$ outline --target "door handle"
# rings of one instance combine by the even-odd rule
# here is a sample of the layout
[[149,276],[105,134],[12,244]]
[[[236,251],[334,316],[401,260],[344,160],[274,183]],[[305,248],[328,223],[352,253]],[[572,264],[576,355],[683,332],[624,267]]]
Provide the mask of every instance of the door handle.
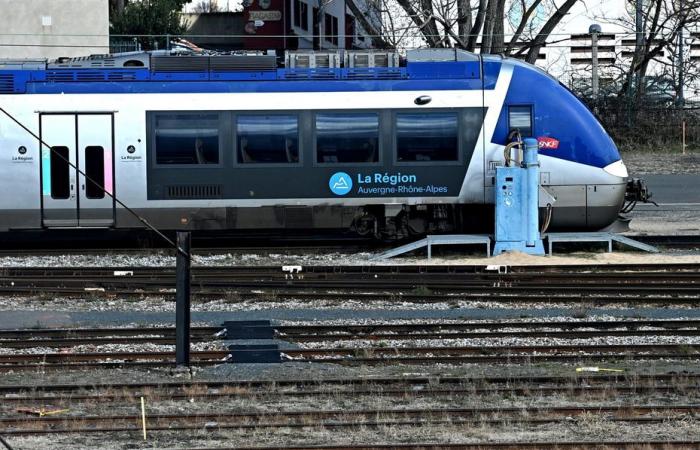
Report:
[[84,192],[85,188],[85,184],[82,185],[82,189]]
[[73,191],[74,191],[74,184],[71,184],[70,186],[70,190]]

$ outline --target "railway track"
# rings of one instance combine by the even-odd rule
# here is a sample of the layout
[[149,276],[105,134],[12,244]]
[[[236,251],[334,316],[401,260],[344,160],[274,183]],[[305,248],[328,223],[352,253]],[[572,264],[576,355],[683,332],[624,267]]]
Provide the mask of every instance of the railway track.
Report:
[[[615,266],[592,272],[590,268],[559,266],[555,268],[505,268],[509,273],[500,273],[473,266],[395,266],[390,266],[272,267],[193,268],[192,290],[196,297],[228,297],[241,300],[253,299],[279,301],[292,297],[304,300],[356,298],[364,300],[391,299],[405,301],[438,302],[480,299],[511,301],[574,301],[584,299],[600,303],[613,302],[697,303],[700,299],[700,264],[687,264],[676,266]],[[0,294],[103,295],[174,296],[174,268],[5,268],[0,270]]]
[[689,374],[683,375],[663,374],[624,376],[591,376],[585,373],[574,377],[517,377],[501,378],[497,377],[479,378],[447,377],[351,378],[347,379],[297,380],[204,381],[179,383],[137,383],[72,385],[5,385],[0,387],[4,405],[34,405],[49,402],[53,405],[75,405],[81,403],[100,403],[125,401],[141,395],[158,398],[166,398],[170,401],[210,400],[236,398],[267,398],[349,396],[356,398],[361,396],[413,398],[422,397],[432,398],[462,396],[490,396],[494,394],[507,394],[538,397],[556,394],[565,394],[576,397],[593,394],[630,395],[645,393],[679,393],[697,392],[700,380],[700,374]]
[[[492,322],[476,322],[462,323],[450,322],[355,325],[299,325],[247,324],[239,330],[246,336],[268,337],[293,342],[319,342],[343,340],[389,340],[498,338],[506,337],[576,339],[599,337],[645,336],[651,333],[657,336],[700,336],[700,320],[622,320],[618,321]],[[63,347],[82,345],[121,344],[142,344],[147,343],[169,345],[175,345],[175,327],[135,327],[131,328],[84,328],[0,330],[0,348]],[[193,342],[204,342],[228,338],[221,327],[192,327],[191,336]],[[269,336],[259,336],[264,332],[269,332]],[[232,336],[231,340],[244,336]]]
[[[618,361],[633,358],[637,360],[700,360],[700,345],[643,344],[639,345],[561,345],[440,347],[383,347],[294,349],[281,349],[284,360],[307,363],[312,362],[335,363],[348,365],[395,364],[429,364],[442,363],[461,364],[476,363],[515,364],[549,362],[565,363],[569,362]],[[126,351],[121,352],[69,353],[44,353],[0,355],[0,372],[23,370],[56,370],[123,367],[169,367],[174,365],[175,356],[174,351],[146,352]],[[225,363],[230,358],[231,352],[223,351],[191,351],[191,364],[197,366],[209,366]]]
[[[319,348],[282,348],[278,350],[281,361],[338,363],[347,365],[366,364],[380,364],[487,363],[502,364],[546,362],[617,361],[632,358],[654,360],[669,358],[676,360],[700,360],[700,345],[688,343],[607,344],[603,343],[562,345],[556,340],[554,345],[504,345],[497,341],[485,346],[482,341],[469,346],[467,339],[508,338],[584,339],[595,337],[644,336],[651,334],[684,337],[700,336],[700,320],[624,320],[606,321],[512,322],[508,323],[454,322],[353,325],[272,325],[267,322],[242,322],[241,328],[195,327],[191,333],[193,342],[220,342],[220,350],[192,351],[191,356],[193,365],[218,365],[257,352],[256,348],[224,350],[227,340],[258,338],[297,343],[313,342],[322,344]],[[0,371],[39,369],[46,370],[123,367],[147,367],[172,366],[175,330],[171,327],[0,330],[0,348],[17,349],[12,353],[0,355]],[[121,344],[133,346],[129,351],[104,351],[95,346]],[[141,351],[138,345],[153,344],[164,346],[161,351]],[[346,341],[355,341],[358,345],[348,346]],[[25,353],[21,349],[35,349]]]
[[360,389],[371,388],[384,389],[388,387],[403,386],[415,391],[429,387],[441,386],[458,388],[465,385],[480,387],[557,386],[561,387],[582,386],[613,387],[622,383],[638,387],[695,383],[700,381],[700,373],[656,373],[652,374],[602,373],[581,372],[571,376],[534,375],[530,376],[498,376],[494,375],[469,377],[453,376],[423,376],[409,375],[398,377],[376,377],[330,378],[299,379],[295,378],[271,379],[177,381],[127,383],[51,384],[22,384],[14,385],[0,384],[0,393],[9,399],[21,393],[66,393],[72,398],[80,393],[108,390],[126,392],[140,392],[144,390],[165,390],[169,392],[186,391],[187,392],[229,388],[241,393],[256,391],[263,392],[280,392],[284,389],[315,389],[328,390],[345,388]]
[[[149,431],[164,431],[210,429],[310,428],[315,427],[342,428],[392,426],[420,426],[436,424],[460,425],[477,423],[482,424],[501,425],[505,422],[538,425],[575,420],[576,416],[589,415],[603,416],[606,421],[639,423],[643,424],[669,422],[675,420],[693,420],[700,411],[700,405],[685,405],[573,406],[533,408],[444,408],[396,409],[279,411],[243,413],[235,413],[220,411],[213,413],[185,414],[150,414],[147,419]],[[3,435],[35,434],[127,432],[140,430],[141,415],[110,415],[90,416],[81,414],[76,416],[14,417],[0,417],[0,424],[4,429]]]

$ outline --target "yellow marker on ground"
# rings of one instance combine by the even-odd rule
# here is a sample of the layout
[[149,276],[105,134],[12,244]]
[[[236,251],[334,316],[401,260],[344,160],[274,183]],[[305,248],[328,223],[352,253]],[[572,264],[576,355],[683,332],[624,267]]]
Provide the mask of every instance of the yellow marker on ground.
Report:
[[46,416],[64,413],[71,411],[69,409],[65,409],[47,410],[42,409],[38,411],[38,415],[41,417]]
[[575,368],[576,372],[624,372],[624,369],[603,368],[597,367],[577,367],[579,368]]
[[146,416],[145,409],[145,400],[143,396],[141,398],[142,422],[143,426],[143,440],[147,440]]

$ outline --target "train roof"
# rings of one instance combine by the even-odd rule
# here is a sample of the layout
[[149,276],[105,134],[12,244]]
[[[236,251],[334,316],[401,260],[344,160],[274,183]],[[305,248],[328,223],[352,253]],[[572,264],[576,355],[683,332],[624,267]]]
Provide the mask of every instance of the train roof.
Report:
[[[60,58],[54,61],[40,60],[0,60],[0,94],[82,93],[242,92],[369,90],[456,89],[472,89],[493,88],[503,58],[486,58],[460,49],[417,49],[408,51],[404,58],[394,51],[378,50],[344,51],[289,51],[280,59],[274,51],[260,52],[241,52],[221,54],[197,54],[179,51],[134,52],[73,58]],[[276,83],[254,83],[262,81]]]

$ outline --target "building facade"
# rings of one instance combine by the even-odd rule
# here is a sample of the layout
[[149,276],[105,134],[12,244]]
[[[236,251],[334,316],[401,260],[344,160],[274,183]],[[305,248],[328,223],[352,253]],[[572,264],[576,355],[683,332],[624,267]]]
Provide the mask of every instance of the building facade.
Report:
[[[371,48],[372,42],[368,32],[364,30],[344,0],[244,0],[243,4],[245,43],[246,49],[314,49],[321,50]],[[359,10],[365,12],[368,20],[378,29],[380,28],[381,16],[371,0],[354,0]]]
[[108,2],[104,0],[0,0],[0,59],[55,59],[61,57],[74,57],[109,53],[109,13]]
[[[537,64],[558,78],[568,86],[579,92],[585,93],[591,89],[593,62],[593,40],[588,28],[593,24],[599,24],[602,30],[597,36],[597,49],[599,86],[602,93],[613,92],[619,89],[623,70],[628,68],[634,55],[636,46],[636,36],[632,28],[635,18],[635,12],[630,2],[625,0],[585,0],[577,3],[553,31],[548,40],[548,45],[541,50]],[[687,74],[697,73],[700,63],[700,30],[694,24],[683,30],[681,54],[683,59],[679,60],[679,52],[678,41],[667,46],[650,62],[645,83],[652,92],[667,92],[672,90],[671,86],[677,81],[678,70],[681,65]],[[690,77],[686,77],[684,98],[700,100],[700,82]],[[652,45],[660,42],[656,40]]]

